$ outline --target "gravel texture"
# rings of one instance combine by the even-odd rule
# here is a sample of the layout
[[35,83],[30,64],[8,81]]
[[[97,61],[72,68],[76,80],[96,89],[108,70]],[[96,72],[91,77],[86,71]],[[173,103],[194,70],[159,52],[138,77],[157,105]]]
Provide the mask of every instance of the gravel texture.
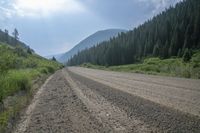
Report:
[[76,133],[113,133],[129,133],[167,132],[196,133],[200,132],[200,84],[199,80],[195,80],[146,75],[114,72],[105,71],[74,67],[70,67],[56,72],[55,74],[48,79],[35,96],[31,104],[27,109],[17,127],[15,131],[17,133],[47,133],[63,133],[69,132]]

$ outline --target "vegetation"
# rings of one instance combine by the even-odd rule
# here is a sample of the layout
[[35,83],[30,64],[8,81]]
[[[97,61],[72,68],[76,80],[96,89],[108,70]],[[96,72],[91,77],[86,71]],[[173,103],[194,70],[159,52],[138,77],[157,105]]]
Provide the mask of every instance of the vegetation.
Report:
[[[24,49],[26,49],[31,48],[25,44],[19,40],[19,33],[17,29],[15,28],[13,32],[12,33],[13,36],[11,36],[10,37],[9,32],[6,28],[3,32],[0,28],[0,42],[6,43],[8,45],[15,47],[17,45],[23,48]],[[29,49],[33,52],[35,52],[31,49]]]
[[195,78],[200,79],[200,51],[196,51],[193,55],[189,61],[185,62],[184,59],[180,58],[162,59],[155,57],[157,58],[148,58],[144,59],[142,63],[136,64],[123,65],[115,66],[111,66],[107,67],[103,66],[95,65],[89,63],[85,63],[81,65],[80,66],[89,68],[107,70],[117,71],[130,72],[140,73],[151,74],[160,75],[175,76],[189,78]]
[[[0,132],[4,132],[8,125],[8,122],[12,120],[17,117],[17,115],[22,108],[26,105],[29,100],[32,93],[32,89],[33,81],[48,74],[52,73],[62,67],[63,66],[55,61],[51,61],[41,57],[37,55],[28,47],[26,49],[19,45],[13,46],[3,43],[0,42]],[[14,104],[8,105],[4,105],[4,101],[6,101],[8,97],[13,97],[8,99],[13,99]],[[20,93],[20,95],[16,97],[15,96]]]
[[53,61],[57,61],[55,57],[53,56],[51,60]]
[[110,40],[102,43],[89,49],[83,51],[74,56],[68,61],[67,65],[79,65],[85,63],[91,63],[96,65],[109,66],[117,65],[132,64],[140,62],[145,58],[150,57],[157,57],[163,59],[167,59],[173,57],[183,57],[185,62],[189,61],[191,57],[190,51],[200,49],[200,11],[200,0],[184,0],[176,5],[175,7],[171,7],[138,27],[126,33],[122,33],[118,35],[118,37],[111,38]]

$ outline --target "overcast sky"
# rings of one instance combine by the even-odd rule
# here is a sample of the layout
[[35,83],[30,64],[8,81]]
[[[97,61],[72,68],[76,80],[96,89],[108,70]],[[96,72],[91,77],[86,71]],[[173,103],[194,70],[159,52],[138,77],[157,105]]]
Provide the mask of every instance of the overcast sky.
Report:
[[20,34],[20,39],[27,44],[32,48],[39,54],[44,56],[49,55],[65,52],[67,51],[83,39],[89,35],[99,30],[114,28],[123,29],[127,29],[129,30],[142,23],[146,20],[157,14],[163,10],[171,5],[176,5],[174,4],[181,0],[0,0],[0,29],[4,30],[6,28],[11,32],[16,27]]

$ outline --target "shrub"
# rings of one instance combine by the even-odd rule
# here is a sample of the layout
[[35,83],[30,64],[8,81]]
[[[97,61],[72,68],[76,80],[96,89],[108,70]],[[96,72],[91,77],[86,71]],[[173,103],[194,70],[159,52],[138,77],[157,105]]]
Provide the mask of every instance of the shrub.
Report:
[[18,79],[17,83],[21,91],[22,90],[29,91],[31,87],[31,83],[29,79],[27,78],[29,77],[22,77],[24,78],[20,77],[22,78]]
[[31,47],[28,47],[27,52],[28,54],[32,54],[33,51],[29,48]]
[[29,68],[36,68],[38,65],[36,61],[32,60],[28,60],[25,62],[26,66],[24,67]]
[[48,69],[45,67],[41,67],[43,68],[39,68],[41,69],[39,70],[41,73],[48,74]]
[[14,53],[15,53],[19,56],[23,57],[27,57],[27,54],[24,50],[24,49],[19,46],[18,46],[14,49]]
[[31,87],[31,82],[29,76],[30,75],[26,72],[22,71],[12,71],[10,72],[6,75],[4,79],[1,79],[2,85],[0,86],[4,89],[2,89],[4,93],[3,92],[4,96],[5,97],[11,95],[12,95],[17,92],[21,90],[26,91],[28,91]]
[[190,50],[188,49],[187,48],[184,52],[183,56],[183,60],[184,62],[188,62],[191,58],[192,55]]
[[0,132],[5,132],[5,129],[9,120],[9,111],[5,112],[0,113]]
[[138,72],[136,73],[138,73],[157,74],[175,76],[179,77],[192,78],[200,78],[200,51],[196,51],[194,55],[192,56],[191,61],[188,62],[184,62],[182,58],[176,58],[164,59],[162,60],[158,58],[150,58],[144,59],[144,62],[140,64],[133,64],[117,66],[111,66],[107,68],[103,67],[104,66],[99,66],[87,63],[86,64],[82,64],[81,66],[86,67],[88,67],[96,69],[103,69],[115,71]]
[[5,73],[10,69],[16,68],[15,67],[16,64],[15,63],[16,58],[13,56],[8,54],[4,54],[0,56],[0,73]]
[[54,73],[55,71],[55,69],[54,68],[50,66],[46,66],[47,69],[49,73]]
[[3,89],[1,84],[3,83],[0,83],[0,112],[4,109],[4,105],[3,101],[4,95]]
[[160,59],[158,58],[148,58],[144,60],[144,64],[154,65],[159,63],[160,61]]

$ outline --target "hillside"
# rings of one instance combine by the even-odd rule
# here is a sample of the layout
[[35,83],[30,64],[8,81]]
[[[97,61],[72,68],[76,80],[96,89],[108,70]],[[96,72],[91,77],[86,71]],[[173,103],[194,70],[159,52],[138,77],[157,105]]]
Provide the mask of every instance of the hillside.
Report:
[[[31,100],[32,96],[40,85],[44,82],[47,77],[55,71],[61,68],[62,65],[54,61],[48,60],[36,54],[26,45],[22,43],[15,45],[9,42],[5,43],[1,42],[0,40],[0,132],[3,132],[12,130],[13,125],[18,117],[21,110],[26,107],[30,100]],[[10,35],[9,38],[13,38]]]
[[171,7],[165,11],[154,17],[138,27],[126,33],[123,33],[107,42],[104,42],[99,45],[83,51],[74,56],[69,62],[68,60],[68,65],[78,65],[84,63],[90,63],[98,65],[108,66],[128,64],[139,63],[146,57],[158,57],[162,59],[165,59],[173,57],[183,57],[185,62],[190,61],[191,56],[192,52],[200,48],[200,12],[200,0],[185,0],[185,1],[178,3],[175,7]]
[[0,42],[3,42],[7,44],[8,45],[15,47],[17,45],[18,45],[23,48],[26,49],[30,48],[28,47],[30,46],[28,46],[24,43],[19,40],[15,40],[15,38],[9,35],[9,34],[8,30],[2,31],[0,28]]
[[83,40],[79,43],[73,48],[69,51],[63,54],[61,57],[57,58],[58,61],[64,63],[66,63],[69,59],[80,51],[81,51],[87,48],[91,48],[91,47],[96,45],[101,42],[106,41],[113,37],[116,37],[119,33],[124,32],[127,30],[117,29],[107,29],[109,30],[105,30],[99,31],[91,35],[85,39]]

